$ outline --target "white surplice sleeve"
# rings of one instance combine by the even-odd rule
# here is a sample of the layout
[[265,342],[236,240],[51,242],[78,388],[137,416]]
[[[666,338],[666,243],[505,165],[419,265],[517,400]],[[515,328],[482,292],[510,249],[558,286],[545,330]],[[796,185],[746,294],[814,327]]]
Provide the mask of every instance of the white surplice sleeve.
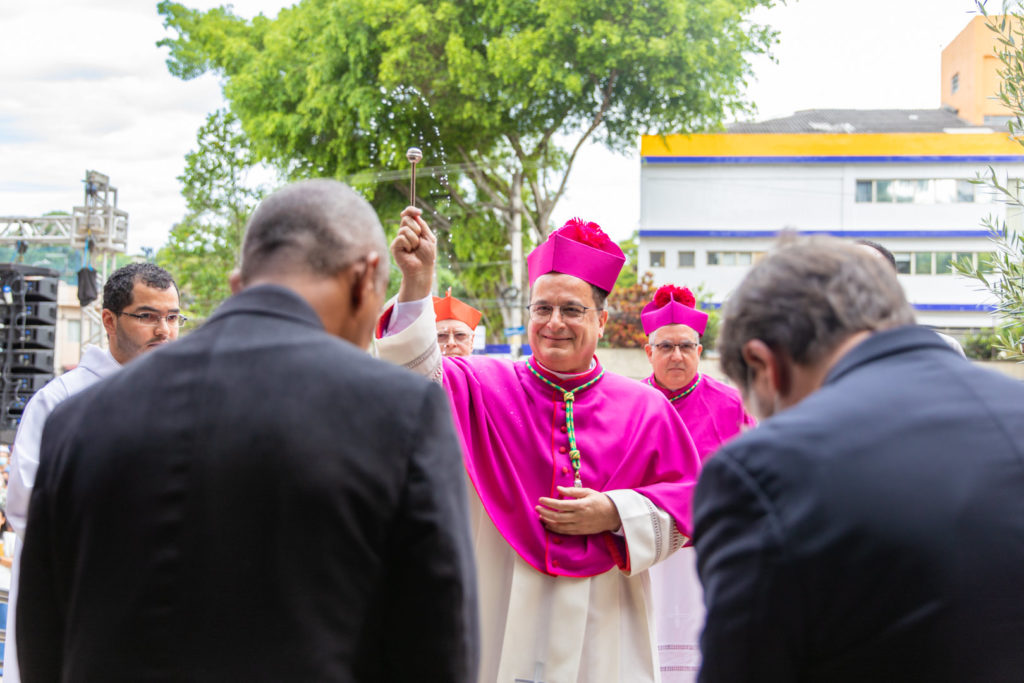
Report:
[[690,540],[678,530],[674,520],[666,511],[656,506],[650,499],[635,491],[628,489],[605,491],[616,507],[622,523],[621,531],[624,537],[628,559],[628,571],[623,572],[628,575],[637,574],[664,560]]
[[418,301],[397,303],[391,313],[391,318],[381,337],[375,340],[376,351],[379,358],[407,368],[436,382],[442,382],[442,356],[437,341],[435,316],[430,296]]
[[47,419],[57,405],[68,397],[68,393],[61,382],[53,382],[31,398],[25,409],[17,431],[11,456],[11,465],[8,487],[6,515],[13,528],[20,538],[24,538],[27,521],[29,502],[39,463],[39,451],[44,426]]

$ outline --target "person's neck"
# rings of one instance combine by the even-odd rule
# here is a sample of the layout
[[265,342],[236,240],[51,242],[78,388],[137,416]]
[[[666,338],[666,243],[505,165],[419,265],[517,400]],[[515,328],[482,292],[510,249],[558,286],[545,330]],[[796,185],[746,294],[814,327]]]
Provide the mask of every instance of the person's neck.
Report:
[[591,372],[596,366],[596,360],[592,357],[589,365],[585,370],[573,372],[563,372],[555,370],[545,365],[538,359],[534,358],[535,362],[537,363],[538,367],[555,376],[561,379],[573,379]]
[[301,298],[314,310],[325,330],[332,335],[357,344],[361,342],[351,329],[352,310],[346,305],[351,297],[345,296],[347,292],[338,293],[342,290],[339,278],[313,276],[303,273],[269,275],[254,279],[246,284],[244,290],[261,285],[275,285],[290,290]]
[[682,390],[693,384],[699,377],[701,373],[697,372],[691,379],[673,388],[661,382],[657,376],[652,374],[652,378],[656,385],[665,391],[672,393]]
[[784,407],[788,408],[798,403],[806,397],[821,388],[829,372],[841,359],[873,333],[869,331],[862,331],[852,335],[845,340],[818,362],[812,365],[792,364],[791,383],[790,391],[782,399]]

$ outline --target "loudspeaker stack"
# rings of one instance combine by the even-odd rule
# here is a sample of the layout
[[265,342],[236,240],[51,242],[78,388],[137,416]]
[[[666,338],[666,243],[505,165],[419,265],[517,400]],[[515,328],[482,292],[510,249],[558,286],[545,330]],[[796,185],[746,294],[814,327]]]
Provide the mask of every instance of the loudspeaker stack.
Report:
[[0,264],[0,344],[2,348],[0,371],[0,432],[16,429],[24,409],[30,398],[54,377],[54,348],[56,335],[58,272],[50,269],[27,266],[20,264]]

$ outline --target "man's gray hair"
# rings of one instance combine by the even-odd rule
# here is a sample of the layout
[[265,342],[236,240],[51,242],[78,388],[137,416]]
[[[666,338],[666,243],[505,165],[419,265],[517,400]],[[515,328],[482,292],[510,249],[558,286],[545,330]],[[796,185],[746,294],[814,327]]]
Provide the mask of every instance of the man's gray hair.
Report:
[[913,312],[893,271],[885,263],[842,241],[826,237],[783,237],[775,250],[754,266],[728,300],[724,308],[718,347],[722,369],[740,388],[747,389],[748,369],[741,350],[749,340],[759,339],[774,351],[784,353],[797,363],[810,366],[822,359],[852,335],[864,331],[876,331],[915,323]]
[[372,251],[376,251],[381,259],[378,286],[386,284],[388,268],[388,251],[385,236],[378,218],[369,203],[345,184],[333,180],[320,179],[303,181],[281,188],[262,201],[250,219],[243,242],[240,274],[244,285],[265,274],[278,274],[288,271],[306,272],[321,276],[331,276],[352,265]]

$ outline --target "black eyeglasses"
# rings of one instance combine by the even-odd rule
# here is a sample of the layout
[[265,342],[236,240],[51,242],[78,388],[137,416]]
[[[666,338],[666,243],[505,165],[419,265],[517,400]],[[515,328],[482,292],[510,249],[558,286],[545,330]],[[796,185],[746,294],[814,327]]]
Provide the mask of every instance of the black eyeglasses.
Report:
[[170,313],[166,315],[162,315],[152,312],[134,313],[126,312],[122,312],[117,314],[131,317],[139,321],[139,323],[146,326],[157,327],[161,320],[165,320],[170,328],[177,328],[183,326],[189,319],[179,313]]

